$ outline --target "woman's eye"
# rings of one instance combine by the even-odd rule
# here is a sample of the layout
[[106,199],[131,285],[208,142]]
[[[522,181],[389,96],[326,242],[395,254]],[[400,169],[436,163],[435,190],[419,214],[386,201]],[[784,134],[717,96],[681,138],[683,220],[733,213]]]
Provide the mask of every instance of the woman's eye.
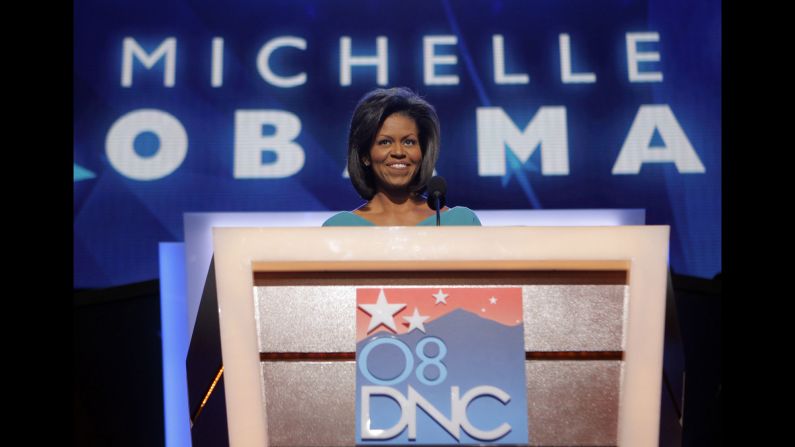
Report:
[[404,145],[408,146],[412,146],[416,144],[416,140],[410,139],[404,141]]
[[377,143],[380,145],[387,145],[391,143],[391,141],[387,139],[383,139],[385,140],[381,140]]

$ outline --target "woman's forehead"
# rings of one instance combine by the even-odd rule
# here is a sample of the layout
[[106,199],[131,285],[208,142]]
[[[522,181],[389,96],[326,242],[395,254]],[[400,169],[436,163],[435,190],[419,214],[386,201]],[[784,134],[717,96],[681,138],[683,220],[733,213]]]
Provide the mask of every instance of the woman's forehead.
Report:
[[417,126],[415,120],[409,116],[398,112],[390,115],[385,119],[379,130],[379,133],[417,133]]

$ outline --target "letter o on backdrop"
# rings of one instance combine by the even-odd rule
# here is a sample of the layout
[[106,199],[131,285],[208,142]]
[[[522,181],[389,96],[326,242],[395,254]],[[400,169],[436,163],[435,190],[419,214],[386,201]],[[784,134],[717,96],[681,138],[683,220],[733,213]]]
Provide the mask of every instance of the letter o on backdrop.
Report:
[[[108,132],[106,139],[106,154],[110,163],[118,172],[127,177],[135,180],[148,181],[160,179],[174,172],[182,163],[187,155],[188,145],[188,137],[183,125],[172,115],[157,109],[140,109],[125,114],[114,123]],[[134,146],[136,137],[145,132],[152,132],[158,137],[160,144],[156,152],[150,156],[142,156],[137,153]]]

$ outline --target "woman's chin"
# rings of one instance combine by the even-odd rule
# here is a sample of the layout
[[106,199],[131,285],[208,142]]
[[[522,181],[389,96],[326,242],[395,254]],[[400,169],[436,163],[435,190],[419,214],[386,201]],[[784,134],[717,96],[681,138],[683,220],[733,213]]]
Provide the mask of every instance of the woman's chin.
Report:
[[396,192],[408,192],[411,182],[414,176],[412,175],[408,175],[404,176],[391,176],[385,179],[385,181],[381,183],[381,188],[385,190]]
[[411,182],[407,181],[405,182],[393,182],[384,184],[379,187],[378,190],[387,194],[394,195],[408,194],[410,191],[409,184]]

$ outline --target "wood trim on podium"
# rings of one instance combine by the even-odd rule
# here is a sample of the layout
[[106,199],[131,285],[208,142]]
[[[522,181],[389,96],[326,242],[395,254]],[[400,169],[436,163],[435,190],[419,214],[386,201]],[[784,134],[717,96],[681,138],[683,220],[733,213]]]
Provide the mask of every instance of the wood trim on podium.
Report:
[[[626,270],[586,270],[576,271],[542,270],[523,270],[493,271],[481,270],[412,271],[409,278],[404,271],[383,271],[379,270],[361,271],[346,270],[336,271],[302,270],[298,271],[260,270],[254,272],[254,286],[336,285],[344,285],[354,283],[361,285],[425,285],[429,284],[462,285],[493,285],[498,283],[504,285],[624,285],[628,284],[628,274]],[[415,262],[414,267],[418,267]]]
[[608,260],[590,261],[574,260],[536,261],[532,260],[510,261],[501,260],[495,261],[486,261],[482,260],[466,261],[380,261],[376,262],[360,261],[329,262],[325,261],[258,261],[252,262],[252,268],[254,272],[272,272],[331,271],[335,272],[346,271],[365,271],[369,272],[386,270],[397,271],[409,271],[428,270],[437,271],[451,270],[482,271],[545,270],[549,271],[562,270],[586,271],[590,270],[597,271],[628,271],[630,267],[630,262],[625,260]]
[[[344,285],[354,281],[362,285],[377,284],[384,285],[385,281],[392,281],[396,284],[414,285],[444,283],[450,285],[464,284],[469,285],[492,285],[496,283],[524,285],[575,284],[624,285],[628,284],[629,261],[526,261],[456,261],[439,261],[327,262],[305,261],[270,262],[256,261],[252,263],[255,286],[302,285]],[[406,278],[405,272],[411,271],[411,279]]]
[[[525,352],[525,360],[549,360],[572,361],[587,361],[591,360],[612,361],[619,361],[623,360],[623,351],[556,351],[554,352],[544,351]],[[261,362],[277,362],[304,361],[308,362],[317,361],[355,361],[355,353],[351,352],[264,352],[259,354]]]

